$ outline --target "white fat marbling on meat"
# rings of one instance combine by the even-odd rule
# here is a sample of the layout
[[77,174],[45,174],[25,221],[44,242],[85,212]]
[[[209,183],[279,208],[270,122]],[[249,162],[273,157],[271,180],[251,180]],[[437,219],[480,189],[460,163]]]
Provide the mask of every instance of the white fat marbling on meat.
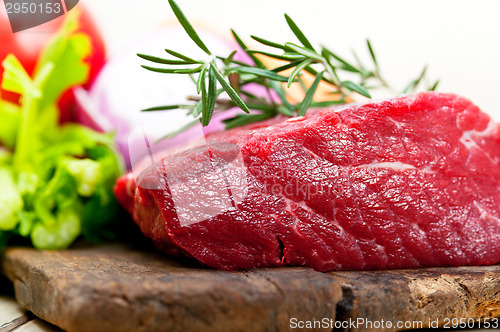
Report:
[[412,165],[404,163],[398,161],[396,162],[375,162],[368,164],[360,165],[357,167],[364,168],[378,168],[391,169],[397,172],[403,172],[410,169],[416,169],[416,167]]
[[500,218],[496,217],[490,213],[475,201],[473,202],[474,206],[480,213],[480,217],[478,218],[484,219],[488,219],[493,220],[500,223]]
[[459,141],[468,149],[470,149],[473,147],[478,147],[478,146],[474,139],[475,138],[485,137],[492,136],[496,133],[498,129],[498,125],[492,120],[490,120],[485,130],[481,131],[474,130],[464,131]]
[[[498,129],[498,125],[492,120],[490,120],[485,130],[481,131],[474,130],[464,131],[459,141],[470,151],[474,149],[481,149],[477,144],[476,140],[480,139],[483,137],[489,137],[493,136],[497,133]],[[499,164],[498,158],[492,158],[489,154],[485,152],[485,155],[489,158],[491,162],[495,164]]]

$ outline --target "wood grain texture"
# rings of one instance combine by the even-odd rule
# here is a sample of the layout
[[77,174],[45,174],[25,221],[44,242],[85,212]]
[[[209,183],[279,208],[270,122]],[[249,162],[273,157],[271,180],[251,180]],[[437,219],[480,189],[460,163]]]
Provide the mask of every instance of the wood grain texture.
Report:
[[[27,248],[11,248],[4,252],[1,261],[2,272],[14,283],[16,298],[23,307],[51,323],[70,331],[283,331],[291,331],[291,319],[300,322],[328,320],[330,324],[362,318],[373,321],[422,321],[422,327],[427,327],[430,320],[437,320],[442,325],[445,318],[479,318],[500,316],[500,266],[482,267],[442,268],[389,271],[320,273],[307,268],[254,269],[249,271],[227,272],[204,268],[189,262],[177,261],[158,253],[135,249],[119,244],[59,251],[38,251]],[[361,325],[352,330],[380,330]],[[390,332],[396,328],[384,328]]]
[[[454,318],[476,321],[500,316],[500,266],[477,267],[433,268],[420,269],[387,271],[353,272],[335,272],[330,274],[341,283],[344,291],[344,299],[337,307],[337,320],[355,320],[360,317],[372,321],[380,321],[421,322],[422,326],[416,325],[412,327],[422,328],[442,326]],[[379,329],[359,329],[363,330],[381,330]],[[496,326],[500,327],[496,321]],[[384,329],[390,331],[394,329]]]

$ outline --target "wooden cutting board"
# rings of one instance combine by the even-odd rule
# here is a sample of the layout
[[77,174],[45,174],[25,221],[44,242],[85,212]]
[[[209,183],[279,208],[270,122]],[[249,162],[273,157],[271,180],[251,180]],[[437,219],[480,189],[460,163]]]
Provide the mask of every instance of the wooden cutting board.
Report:
[[399,330],[397,324],[407,324],[401,327],[423,328],[457,324],[460,318],[470,324],[480,319],[480,328],[488,321],[491,327],[499,323],[494,317],[500,316],[500,266],[445,268],[387,271],[319,273],[307,268],[283,268],[228,272],[204,268],[189,262],[174,260],[152,250],[134,248],[121,244],[114,244],[59,251],[38,251],[28,248],[9,248],[1,257],[1,271],[13,282],[17,299],[22,306],[49,322],[69,331],[287,331],[302,327],[315,327],[319,330],[367,330],[388,331]]

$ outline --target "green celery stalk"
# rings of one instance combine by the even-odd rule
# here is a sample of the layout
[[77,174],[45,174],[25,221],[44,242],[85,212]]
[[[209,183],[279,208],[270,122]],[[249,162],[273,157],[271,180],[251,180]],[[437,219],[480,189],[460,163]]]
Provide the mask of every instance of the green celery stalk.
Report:
[[3,119],[0,122],[0,143],[1,141],[6,148],[12,149],[14,146],[16,140],[17,132],[21,116],[19,107],[13,104],[6,101],[0,100],[0,119]]
[[112,188],[116,179],[123,171],[123,163],[114,146],[113,136],[106,134],[101,134],[77,124],[59,126],[57,101],[64,92],[74,86],[84,83],[88,77],[89,67],[84,61],[90,52],[91,45],[88,35],[76,33],[78,12],[74,10],[68,14],[65,23],[39,57],[34,74],[31,78],[14,55],[8,55],[2,63],[4,70],[2,85],[3,89],[21,94],[21,105],[19,109],[0,100],[0,115],[7,120],[0,124],[0,145],[12,150],[0,149],[0,184],[4,187],[0,195],[0,250],[9,237],[14,234],[30,238],[33,245],[41,249],[59,249],[66,248],[81,235],[93,240],[109,235],[109,230],[103,231],[104,227],[115,215],[118,205],[112,193]]
[[13,172],[8,168],[4,166],[0,166],[0,183],[2,186],[2,190],[0,190],[0,231],[9,231],[14,229],[19,222],[17,215],[17,213],[23,209],[23,201],[21,196],[17,189],[14,178]]

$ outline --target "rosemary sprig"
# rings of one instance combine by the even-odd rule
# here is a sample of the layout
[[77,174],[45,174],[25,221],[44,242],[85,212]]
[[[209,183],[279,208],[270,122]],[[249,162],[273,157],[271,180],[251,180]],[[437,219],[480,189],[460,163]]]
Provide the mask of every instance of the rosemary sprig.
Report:
[[[206,127],[209,123],[215,111],[223,111],[236,106],[246,112],[224,121],[227,129],[266,119],[281,114],[288,116],[303,116],[309,107],[324,107],[355,100],[356,94],[371,99],[370,89],[378,88],[392,89],[380,73],[379,63],[370,41],[366,41],[367,47],[372,63],[370,69],[362,63],[356,53],[353,54],[357,64],[353,64],[324,46],[319,47],[319,53],[291,17],[285,14],[285,20],[300,44],[290,42],[278,43],[254,35],[250,38],[275,51],[250,50],[234,30],[230,30],[242,51],[246,53],[253,63],[249,64],[234,59],[237,51],[233,51],[228,57],[215,56],[203,42],[178,5],[174,0],[168,0],[173,12],[192,41],[207,54],[207,58],[198,60],[169,49],[164,50],[174,59],[168,59],[150,55],[138,54],[144,60],[168,67],[155,67],[143,65],[142,67],[153,72],[172,74],[186,74],[193,78],[198,96],[187,98],[195,104],[168,105],[150,108],[142,111],[156,111],[183,108]],[[321,82],[330,89],[331,100],[314,102],[313,98]],[[414,92],[425,80],[426,66],[419,76],[408,84],[403,93]],[[257,96],[244,90],[249,83],[260,84],[268,92],[268,96]],[[304,91],[304,98],[294,104],[289,87],[297,82]],[[280,60],[280,65],[270,69],[258,56]],[[314,76],[314,80],[310,86],[305,83],[303,77],[304,73]],[[426,89],[435,90],[438,85],[437,81]],[[271,96],[278,96],[280,102],[275,102]],[[283,75],[288,70],[290,75]],[[221,97],[224,93],[229,98]]]

